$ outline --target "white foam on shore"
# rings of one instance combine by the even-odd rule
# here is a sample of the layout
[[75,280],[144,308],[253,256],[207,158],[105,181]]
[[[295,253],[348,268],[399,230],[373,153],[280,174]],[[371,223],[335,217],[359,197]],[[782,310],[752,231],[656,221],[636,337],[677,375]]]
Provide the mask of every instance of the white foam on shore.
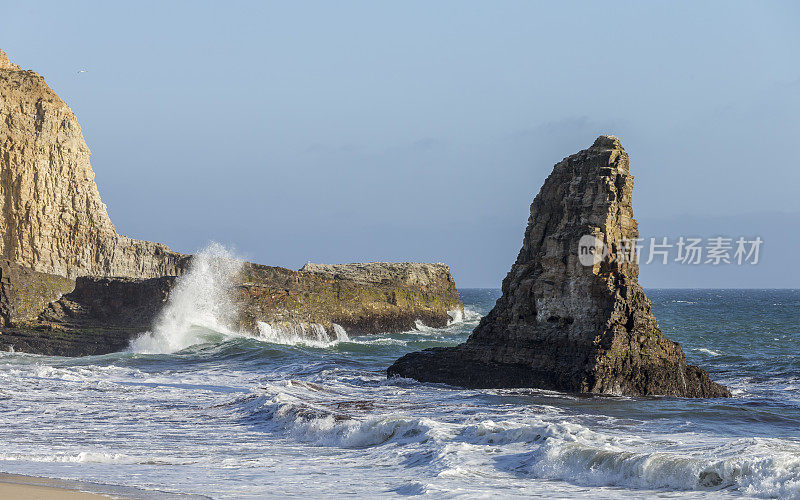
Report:
[[[534,417],[525,422],[519,420],[454,423],[405,413],[384,414],[349,412],[323,402],[306,400],[290,391],[282,390],[272,396],[262,396],[246,401],[247,410],[261,415],[295,440],[324,447],[365,448],[380,446],[388,442],[409,447],[414,452],[405,460],[421,460],[438,470],[437,477],[453,479],[486,474],[488,470],[506,471],[533,479],[561,480],[579,486],[630,488],[636,490],[709,491],[730,490],[753,496],[800,498],[800,444],[791,444],[779,439],[760,438],[740,439],[721,444],[701,443],[679,452],[666,451],[639,437],[601,433],[572,422]],[[419,445],[430,450],[419,454]]]

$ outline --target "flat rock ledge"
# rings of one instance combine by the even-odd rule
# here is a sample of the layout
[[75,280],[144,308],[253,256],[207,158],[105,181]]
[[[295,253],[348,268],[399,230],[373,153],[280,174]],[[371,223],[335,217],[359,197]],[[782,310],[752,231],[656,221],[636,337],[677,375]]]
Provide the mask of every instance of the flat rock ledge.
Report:
[[[299,326],[316,325],[335,336],[334,324],[344,328],[349,335],[402,332],[414,329],[418,320],[431,327],[444,327],[459,312],[463,314],[463,305],[448,266],[441,264],[406,263],[374,263],[327,266],[312,264],[313,271],[295,271],[284,268],[245,263],[228,292],[237,311],[232,328],[259,336],[259,322],[274,328],[294,329]],[[0,260],[0,349],[47,355],[76,356],[104,354],[125,349],[133,338],[155,325],[179,278],[175,276],[143,278],[81,276],[74,280],[61,276],[34,271],[7,260]]]
[[[638,282],[638,262],[632,258],[628,242],[638,237],[638,226],[632,211],[633,176],[629,174],[629,157],[615,136],[600,136],[592,146],[557,163],[532,204],[521,251],[502,285],[502,296],[488,315],[484,317],[465,343],[455,347],[429,349],[405,355],[387,369],[387,375],[472,388],[537,388],[575,393],[639,396],[659,395],[708,398],[731,396],[728,389],[712,381],[706,371],[688,364],[680,345],[662,336],[649,301]],[[587,239],[604,252],[587,254]]]

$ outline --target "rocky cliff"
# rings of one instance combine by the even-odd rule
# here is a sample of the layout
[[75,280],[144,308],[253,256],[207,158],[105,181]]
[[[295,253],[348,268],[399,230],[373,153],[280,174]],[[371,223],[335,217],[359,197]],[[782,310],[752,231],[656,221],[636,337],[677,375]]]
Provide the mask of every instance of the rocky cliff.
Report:
[[412,330],[418,320],[428,326],[437,327],[446,326],[451,317],[448,313],[463,312],[463,306],[448,266],[442,264],[378,262],[336,265],[307,264],[299,271],[292,271],[284,268],[247,264],[242,272],[242,283],[239,287],[241,310],[240,328],[253,332],[257,321],[278,325],[285,324],[312,323],[321,324],[328,331],[332,331],[331,325],[335,323],[345,328],[349,334],[366,334]]
[[[258,336],[264,324],[277,331],[313,331],[312,325],[321,327],[334,340],[336,323],[352,335],[412,330],[418,320],[429,326],[441,327],[464,308],[448,267],[442,264],[392,263],[350,264],[339,266],[311,265],[299,271],[246,263],[232,281],[230,290],[219,290],[231,295],[230,305],[233,309],[231,329]],[[172,276],[144,279],[109,277],[80,277],[74,282],[60,276],[30,271],[12,263],[0,264],[0,335],[0,349],[42,354],[71,356],[103,354],[124,349],[136,335],[152,329],[168,300],[179,277]]]
[[[171,293],[178,277],[186,271],[195,257],[179,254],[160,244],[135,240],[117,234],[101,201],[89,160],[90,154],[74,114],[39,75],[11,63],[5,53],[0,51],[0,328],[0,348],[45,354],[68,355],[102,354],[124,348],[135,334],[150,329]],[[234,281],[235,326],[242,331],[257,334],[261,326],[278,329],[310,324],[332,332],[334,322],[355,334],[411,330],[418,319],[430,326],[444,326],[450,318],[448,311],[464,311],[448,267],[442,264],[373,263],[328,266],[311,264],[298,271],[246,263]]]
[[[40,287],[52,280],[60,279],[69,281],[69,292],[43,305],[40,300],[35,315],[17,316],[0,330],[0,350],[48,355],[71,356],[98,355],[122,350],[127,347],[131,339],[151,326],[164,306],[177,278],[173,276],[145,279],[119,278],[80,277],[74,282],[58,276],[35,272],[35,281]],[[24,293],[16,295],[26,298],[33,295]]]
[[172,252],[166,245],[131,239],[117,234],[98,193],[89,159],[90,152],[84,140],[77,119],[70,109],[50,88],[42,77],[32,71],[25,71],[10,62],[6,54],[0,51],[0,235],[0,256],[33,270],[72,278],[83,275],[147,277],[179,274],[185,256]]
[[[534,387],[571,392],[623,395],[666,395],[686,397],[729,397],[729,390],[711,381],[706,371],[687,364],[681,347],[661,334],[649,302],[638,282],[638,262],[628,250],[631,241],[638,237],[638,227],[632,211],[633,176],[629,173],[629,157],[615,136],[600,136],[590,148],[559,161],[533,201],[521,251],[502,285],[502,296],[464,344],[451,348],[436,348],[408,354],[389,367],[388,374],[475,388],[506,387]],[[578,258],[581,248],[587,253],[587,240],[596,249],[606,249],[594,259]]]

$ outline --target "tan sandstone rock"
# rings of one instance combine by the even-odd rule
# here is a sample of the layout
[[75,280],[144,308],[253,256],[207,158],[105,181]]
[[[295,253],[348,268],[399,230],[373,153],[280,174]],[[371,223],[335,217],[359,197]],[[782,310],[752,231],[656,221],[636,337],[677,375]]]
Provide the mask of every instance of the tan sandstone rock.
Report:
[[70,109],[50,88],[41,76],[32,71],[24,71],[10,62],[6,54],[0,50],[0,235],[0,256],[34,270],[73,278],[80,275],[148,277],[178,274],[185,264],[183,255],[172,252],[166,245],[131,239],[117,234],[98,193],[89,159],[90,152],[84,140],[77,119]]
[[[101,201],[89,160],[90,154],[74,114],[37,73],[21,70],[0,50],[0,328],[0,349],[54,355],[87,355],[111,352],[124,348],[135,335],[152,327],[182,273],[192,265],[192,256],[175,253],[163,244],[134,240],[117,234]],[[446,326],[453,316],[463,315],[463,306],[448,267],[444,264],[386,263],[332,265],[309,264],[299,271],[246,263],[233,282],[233,290],[218,291],[235,295],[230,307],[235,310],[232,328],[257,335],[265,325],[274,330],[312,325],[335,333],[339,326],[354,334],[410,330],[420,321],[429,326]]]

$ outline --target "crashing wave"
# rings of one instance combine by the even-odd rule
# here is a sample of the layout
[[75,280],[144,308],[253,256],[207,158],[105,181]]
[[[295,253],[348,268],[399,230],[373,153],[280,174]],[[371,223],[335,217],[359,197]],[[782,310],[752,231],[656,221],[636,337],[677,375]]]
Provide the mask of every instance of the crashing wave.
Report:
[[800,495],[800,483],[796,479],[800,473],[800,445],[790,445],[778,439],[757,438],[736,440],[713,449],[703,448],[676,453],[654,450],[637,439],[618,437],[597,433],[583,426],[566,422],[551,423],[543,422],[527,425],[517,423],[485,421],[477,425],[469,426],[462,431],[460,437],[471,443],[498,446],[517,442],[532,446],[529,451],[498,460],[498,466],[530,477],[561,480],[580,485],[625,487],[638,489],[694,490],[715,489],[735,489],[747,495],[793,497]]
[[375,414],[373,401],[369,410],[362,411],[355,403],[304,397],[293,392],[290,386],[271,396],[258,396],[239,401],[251,418],[257,418],[277,432],[289,434],[294,440],[315,445],[348,448],[368,448],[390,443],[408,446],[405,458],[407,464],[425,464],[439,469],[438,477],[453,477],[492,467],[502,471],[538,479],[562,480],[578,486],[621,487],[643,490],[711,491],[728,490],[747,495],[797,498],[800,494],[800,445],[790,445],[779,439],[756,438],[735,440],[720,446],[702,446],[677,452],[663,451],[634,436],[619,436],[600,433],[576,423],[535,418],[527,422],[486,420],[459,424],[407,413]]
[[473,310],[468,307],[464,307],[463,309],[457,309],[446,312],[450,317],[447,324],[449,326],[465,323],[470,323],[479,321],[482,316],[479,312]]
[[363,448],[381,445],[389,441],[402,443],[423,442],[431,438],[428,434],[436,424],[433,420],[392,415],[355,418],[344,409],[342,404],[355,402],[313,402],[301,400],[288,393],[280,393],[272,397],[262,396],[240,400],[245,411],[262,419],[281,432],[289,432],[296,441],[322,446],[330,446],[348,448]]
[[446,312],[450,318],[448,321],[448,326],[453,324],[460,323],[464,321],[464,311],[461,309],[451,310]]
[[237,313],[237,307],[231,293],[234,288],[236,278],[244,263],[219,243],[212,243],[192,258],[188,271],[178,278],[165,307],[160,313],[152,331],[144,333],[131,342],[131,350],[141,353],[172,353],[203,342],[212,334],[231,336],[239,335],[230,327],[234,324]]

